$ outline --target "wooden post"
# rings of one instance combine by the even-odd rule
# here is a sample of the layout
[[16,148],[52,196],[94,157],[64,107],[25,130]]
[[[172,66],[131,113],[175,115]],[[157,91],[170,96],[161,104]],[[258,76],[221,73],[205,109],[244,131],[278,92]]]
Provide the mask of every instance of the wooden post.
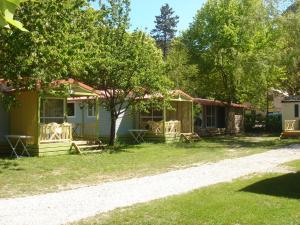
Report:
[[164,99],[163,108],[163,134],[165,137],[165,133],[166,119],[166,106],[165,101]]
[[41,98],[39,93],[38,92],[37,105],[37,123],[36,132],[36,136],[34,141],[37,146],[38,147],[40,143],[40,116],[41,102]]
[[67,122],[67,115],[68,117],[67,112],[67,98],[64,98],[63,114],[64,116],[64,122]]
[[97,138],[100,137],[100,128],[99,119],[99,115],[100,111],[99,106],[100,105],[99,102],[100,101],[98,97],[97,96],[95,102],[96,100],[95,108],[96,106],[96,125],[95,130]]
[[193,104],[193,100],[191,103],[191,133],[194,133],[194,113]]

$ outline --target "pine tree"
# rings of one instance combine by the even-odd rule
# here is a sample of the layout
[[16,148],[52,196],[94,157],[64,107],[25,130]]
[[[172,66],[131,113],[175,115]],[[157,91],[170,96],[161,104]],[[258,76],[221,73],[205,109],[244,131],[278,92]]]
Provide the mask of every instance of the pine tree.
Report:
[[156,40],[157,45],[162,49],[164,58],[165,60],[166,58],[169,46],[172,40],[175,36],[177,31],[176,28],[179,21],[179,16],[175,15],[173,10],[167,3],[160,8],[161,14],[158,16],[156,16],[155,25],[156,23],[155,28],[151,32],[152,37]]

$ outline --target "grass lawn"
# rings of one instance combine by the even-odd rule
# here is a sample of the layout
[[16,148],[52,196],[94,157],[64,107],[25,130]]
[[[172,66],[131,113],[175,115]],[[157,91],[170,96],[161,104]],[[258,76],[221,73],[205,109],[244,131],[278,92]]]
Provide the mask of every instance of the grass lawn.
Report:
[[114,211],[74,223],[73,225],[90,225],[95,224],[100,225],[108,225],[112,224],[117,225],[190,225],[300,225],[300,160],[287,165],[294,166],[296,173],[258,175],[252,178],[247,178],[241,179],[229,184],[220,184],[205,188],[182,195],[167,198]]
[[160,173],[166,171],[190,166],[194,164],[214,161],[257,153],[289,144],[299,142],[299,140],[284,140],[280,141],[277,137],[252,137],[227,137],[209,138],[193,144],[145,144],[134,146],[125,146],[121,150],[114,153],[109,153],[86,155],[70,155],[39,158],[35,157],[31,158],[11,159],[0,159],[0,198],[20,196],[63,190],[98,183]]

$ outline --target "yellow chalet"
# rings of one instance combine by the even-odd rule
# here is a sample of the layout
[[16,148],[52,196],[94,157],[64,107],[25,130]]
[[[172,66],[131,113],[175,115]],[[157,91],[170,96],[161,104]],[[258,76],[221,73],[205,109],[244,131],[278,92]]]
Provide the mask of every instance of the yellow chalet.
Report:
[[[87,100],[92,99],[98,99],[98,95],[94,89],[84,84],[73,79],[66,80],[59,80],[52,83],[47,91],[38,89],[34,90],[17,90],[19,91],[10,90],[6,91],[11,95],[15,95],[18,104],[9,112],[9,127],[7,133],[10,135],[22,135],[31,137],[28,141],[30,155],[36,155],[40,156],[52,154],[65,154],[69,152],[72,141],[72,124],[68,123],[67,116],[68,107],[67,102],[68,97],[83,97]],[[60,94],[57,94],[62,86],[64,87]],[[59,90],[54,94],[52,90]],[[98,113],[96,113],[98,119]]]

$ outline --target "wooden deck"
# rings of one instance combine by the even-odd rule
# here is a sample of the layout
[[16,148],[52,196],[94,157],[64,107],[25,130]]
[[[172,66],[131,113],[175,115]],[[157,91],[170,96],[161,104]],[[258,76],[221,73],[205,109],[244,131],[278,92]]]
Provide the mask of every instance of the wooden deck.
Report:
[[284,131],[282,132],[280,137],[281,139],[290,138],[295,138],[300,137],[300,130],[290,130],[288,131]]

